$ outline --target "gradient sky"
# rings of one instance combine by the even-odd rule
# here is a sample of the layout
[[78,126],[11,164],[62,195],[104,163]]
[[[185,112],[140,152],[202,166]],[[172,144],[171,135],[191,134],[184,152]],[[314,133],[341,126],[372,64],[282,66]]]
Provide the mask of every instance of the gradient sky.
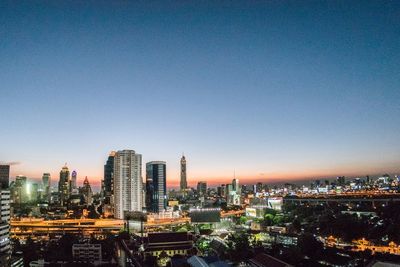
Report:
[[231,179],[235,168],[237,177],[248,182],[261,180],[296,179],[331,176],[395,173],[400,171],[400,1],[202,1],[163,1],[159,2],[95,1],[0,1],[0,162],[20,162],[12,167],[12,176],[22,174],[38,179],[43,172],[51,172],[54,181],[58,181],[58,173],[65,162],[78,172],[80,183],[86,175],[91,182],[98,184],[103,174],[103,166],[110,150],[133,149],[143,155],[143,163],[153,160],[167,160],[169,186],[178,183],[180,157],[183,151],[188,159],[188,183],[193,184],[200,180],[221,183]]

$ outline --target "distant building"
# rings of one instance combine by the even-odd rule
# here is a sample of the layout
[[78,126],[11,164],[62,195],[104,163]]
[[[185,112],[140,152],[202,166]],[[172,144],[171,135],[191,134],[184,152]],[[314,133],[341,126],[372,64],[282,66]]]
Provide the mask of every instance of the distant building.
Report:
[[13,203],[20,205],[20,204],[28,202],[29,198],[28,197],[27,190],[28,192],[27,183],[27,177],[22,175],[17,175],[15,181],[10,189],[11,193],[11,199]]
[[143,203],[142,194],[143,196],[143,185],[141,173],[142,159],[141,154],[137,154],[134,150],[124,150],[116,152],[114,160],[114,206],[115,218],[124,219],[124,212],[138,211],[142,211]]
[[93,200],[92,195],[93,197],[93,193],[89,182],[87,176],[86,176],[83,183],[83,186],[80,191],[84,198],[85,204],[89,205],[92,204]]
[[77,187],[77,172],[74,170],[71,175],[71,183],[70,192],[74,189],[78,188]]
[[11,254],[11,250],[10,243],[9,234],[10,208],[10,191],[6,190],[1,190],[0,193],[0,266],[9,266],[9,262]]
[[70,174],[67,166],[65,165],[60,172],[60,178],[58,188],[60,196],[60,199],[61,205],[66,205],[67,202],[70,196],[70,184],[71,186],[70,179]]
[[0,165],[0,189],[5,189],[9,188],[10,169],[10,165]]
[[50,173],[44,173],[42,177],[43,191],[43,195],[42,199],[48,202],[50,202],[51,194],[51,177]]
[[157,213],[165,210],[167,206],[167,199],[166,176],[166,163],[163,161],[154,161],[146,163],[146,205],[147,211]]
[[101,262],[102,260],[102,255],[101,244],[73,244],[72,249],[72,253],[73,259],[74,261],[83,262],[90,262],[88,263]]
[[197,185],[197,191],[199,196],[206,196],[207,194],[207,182],[205,181],[199,181]]
[[180,174],[180,189],[183,191],[187,189],[187,174],[186,163],[186,159],[184,155],[183,155],[180,162],[181,171]]

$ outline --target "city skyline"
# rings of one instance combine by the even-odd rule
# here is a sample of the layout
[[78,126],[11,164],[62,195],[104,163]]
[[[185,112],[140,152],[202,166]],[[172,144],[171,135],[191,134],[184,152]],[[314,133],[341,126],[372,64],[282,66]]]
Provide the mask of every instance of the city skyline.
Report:
[[2,47],[0,51],[0,80],[0,121],[2,128],[0,143],[0,162],[21,162],[11,167],[11,177],[21,174],[39,181],[44,173],[51,173],[53,186],[58,180],[59,172],[65,162],[78,173],[77,183],[81,185],[85,176],[98,188],[103,177],[103,168],[110,150],[133,149],[143,154],[143,163],[158,160],[167,162],[167,186],[179,187],[180,173],[179,157],[183,151],[187,157],[187,181],[191,187],[204,180],[210,185],[231,181],[234,169],[242,183],[268,182],[279,180],[295,181],[328,177],[376,175],[386,173],[395,174],[400,172],[400,110],[398,105],[400,82],[398,63],[400,59],[400,42],[398,18],[399,2],[318,2],[310,4],[271,1],[255,3],[240,2],[151,4],[147,3],[104,3],[92,7],[87,3],[0,3]]

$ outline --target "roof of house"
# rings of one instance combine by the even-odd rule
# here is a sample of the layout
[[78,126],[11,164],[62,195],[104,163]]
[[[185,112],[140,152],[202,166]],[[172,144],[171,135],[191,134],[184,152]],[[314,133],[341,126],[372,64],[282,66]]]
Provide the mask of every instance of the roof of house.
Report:
[[250,260],[250,262],[253,266],[260,267],[289,267],[293,266],[276,258],[271,256],[264,253],[259,253],[261,254],[258,254]]

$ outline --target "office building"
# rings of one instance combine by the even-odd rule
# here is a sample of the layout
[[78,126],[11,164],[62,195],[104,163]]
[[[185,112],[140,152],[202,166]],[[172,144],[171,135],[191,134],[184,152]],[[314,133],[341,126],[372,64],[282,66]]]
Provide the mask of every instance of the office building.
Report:
[[0,193],[0,266],[9,266],[9,262],[11,254],[11,249],[9,235],[9,231],[10,225],[9,227],[10,215],[10,191],[6,190],[1,190]]
[[17,175],[16,178],[15,182],[10,189],[11,193],[11,198],[13,203],[20,205],[29,201],[27,191],[28,193],[27,177],[22,175]]
[[163,161],[154,161],[146,163],[146,207],[148,212],[158,213],[164,211],[167,206],[167,199],[166,176],[166,163]]
[[113,190],[113,179],[114,165],[114,161],[115,153],[116,152],[112,151],[109,156],[105,165],[104,166],[104,172],[103,191],[105,204],[111,204],[112,200]]
[[207,192],[207,185],[206,181],[200,181],[199,183],[198,181],[197,188],[197,192],[199,196],[206,196]]
[[50,173],[44,173],[42,177],[43,191],[43,195],[42,199],[47,202],[50,202],[51,190],[51,177]]
[[66,205],[68,200],[70,196],[70,184],[71,186],[70,179],[70,175],[68,167],[65,165],[60,172],[60,178],[58,188],[60,196],[60,204],[62,205]]
[[10,165],[0,165],[0,189],[7,189],[9,187],[10,169]]
[[70,192],[74,189],[78,188],[77,187],[77,172],[74,170],[71,175],[71,181]]
[[184,155],[183,155],[180,162],[181,169],[180,176],[180,189],[183,191],[187,189],[187,174],[186,163],[186,159]]
[[81,191],[80,193],[82,194],[84,198],[85,204],[89,205],[92,204],[93,200],[92,195],[93,197],[93,193],[89,182],[87,176],[86,176],[83,183],[83,186],[80,191]]
[[143,206],[142,195],[143,185],[141,173],[142,160],[142,156],[133,150],[123,150],[115,153],[114,162],[114,212],[115,218],[124,219],[124,212],[141,211]]

